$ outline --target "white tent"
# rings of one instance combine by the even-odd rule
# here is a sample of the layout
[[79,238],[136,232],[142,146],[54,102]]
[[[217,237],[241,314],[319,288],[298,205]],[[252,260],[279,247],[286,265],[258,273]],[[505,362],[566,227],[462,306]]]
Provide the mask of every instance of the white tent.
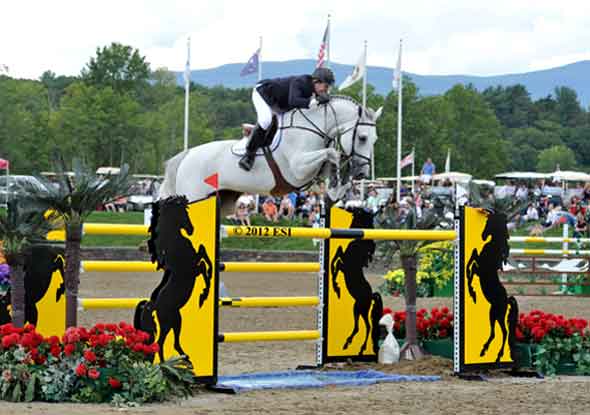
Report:
[[503,179],[545,179],[550,177],[551,175],[543,173],[531,172],[506,172],[495,175],[496,178]]
[[564,181],[590,181],[590,175],[582,172],[570,171],[555,171],[549,175],[555,180]]
[[449,180],[452,182],[468,182],[472,179],[472,175],[466,173],[456,172],[446,172],[444,173],[436,174],[432,176],[433,181],[434,180]]

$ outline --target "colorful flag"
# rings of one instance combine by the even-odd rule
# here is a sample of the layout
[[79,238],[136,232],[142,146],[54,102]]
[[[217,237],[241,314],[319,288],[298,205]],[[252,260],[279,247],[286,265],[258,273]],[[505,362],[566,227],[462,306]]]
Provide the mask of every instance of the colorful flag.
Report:
[[330,23],[328,19],[328,23],[325,30],[318,54],[317,65],[316,63],[316,68],[323,67],[325,62],[326,62],[327,52],[329,49],[329,37]]
[[352,72],[342,83],[339,88],[341,90],[347,88],[355,83],[364,77],[366,68],[366,57],[364,51],[359,58],[357,63]]
[[402,169],[407,166],[411,164],[414,164],[414,150],[412,150],[412,152],[402,159],[400,163],[400,169]]
[[9,169],[9,161],[5,159],[1,159],[0,157],[0,169],[4,170],[5,169]]
[[217,190],[218,188],[218,173],[216,173],[204,179],[204,182]]
[[240,73],[240,76],[245,76],[249,75],[253,73],[257,73],[258,71],[259,60],[260,48],[256,50],[256,51],[251,57],[246,64],[242,69]]

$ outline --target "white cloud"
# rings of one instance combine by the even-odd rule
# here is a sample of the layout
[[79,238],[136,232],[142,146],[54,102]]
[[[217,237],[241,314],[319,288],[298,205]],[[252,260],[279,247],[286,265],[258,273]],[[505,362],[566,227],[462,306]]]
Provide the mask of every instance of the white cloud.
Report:
[[404,70],[426,74],[447,74],[456,73],[481,75],[520,72],[545,68],[590,58],[590,1],[500,0],[485,3],[463,0],[440,2],[417,0],[410,2],[373,1],[305,0],[294,3],[271,1],[215,0],[121,1],[107,0],[96,2],[56,0],[49,2],[25,0],[5,0],[0,17],[0,64],[7,64],[13,76],[36,78],[45,70],[50,69],[60,74],[78,74],[96,48],[116,41],[138,47],[153,67],[165,66],[175,70],[182,70],[186,59],[186,36],[192,36],[191,68],[208,68],[232,62],[245,62],[258,45],[259,36],[264,35],[263,60],[280,60],[315,57],[324,30],[327,14],[332,13],[332,61],[354,64],[366,38],[369,45],[368,64],[393,67],[396,62],[398,39],[404,37]]

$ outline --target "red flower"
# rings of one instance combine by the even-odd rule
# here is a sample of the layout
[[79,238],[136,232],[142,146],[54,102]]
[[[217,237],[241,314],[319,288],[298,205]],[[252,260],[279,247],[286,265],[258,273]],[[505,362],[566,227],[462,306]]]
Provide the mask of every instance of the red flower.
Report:
[[44,355],[40,355],[35,359],[35,363],[39,364],[40,365],[44,364],[46,361],[46,356]]
[[121,388],[122,384],[121,383],[118,379],[111,377],[109,377],[108,382],[110,386],[114,389],[118,389]]
[[75,370],[76,375],[80,377],[85,377],[87,373],[87,369],[85,365],[81,363],[81,364],[78,365]]
[[97,379],[100,377],[100,373],[97,369],[93,368],[92,367],[89,371],[88,369],[88,377],[92,379]]
[[50,354],[55,357],[59,357],[61,350],[60,346],[57,344],[55,344],[50,347]]
[[91,363],[95,362],[96,360],[96,355],[93,351],[89,350],[85,350],[83,355],[85,360],[86,360]]
[[448,336],[448,333],[446,329],[440,329],[439,332],[439,336],[444,338]]
[[75,345],[73,344],[66,344],[64,347],[64,353],[66,356],[70,356],[75,350]]

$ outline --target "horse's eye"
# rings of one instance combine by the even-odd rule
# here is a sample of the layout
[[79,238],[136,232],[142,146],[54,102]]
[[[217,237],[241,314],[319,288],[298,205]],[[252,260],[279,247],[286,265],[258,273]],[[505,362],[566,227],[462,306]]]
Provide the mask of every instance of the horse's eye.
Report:
[[368,140],[368,135],[366,134],[361,134],[360,136],[359,134],[359,138],[360,142],[364,143],[365,142]]

